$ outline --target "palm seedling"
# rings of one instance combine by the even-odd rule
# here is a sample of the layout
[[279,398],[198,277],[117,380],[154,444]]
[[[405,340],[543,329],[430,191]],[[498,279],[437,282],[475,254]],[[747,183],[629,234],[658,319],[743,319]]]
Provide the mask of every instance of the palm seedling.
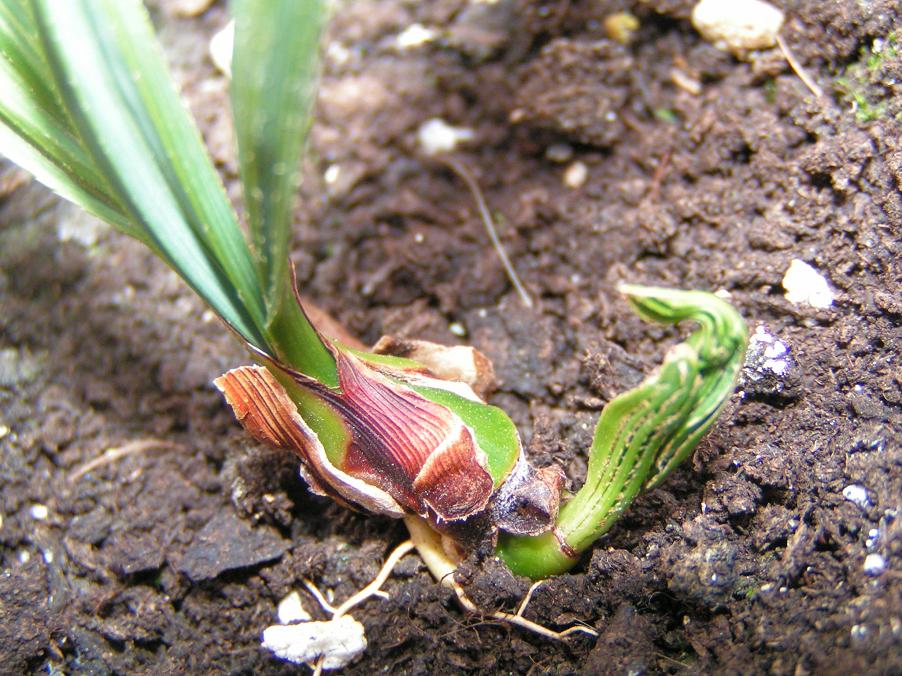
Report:
[[0,151],[58,193],[147,245],[182,277],[247,347],[256,364],[231,371],[215,381],[241,423],[255,438],[297,454],[309,488],[349,506],[406,520],[420,554],[440,579],[478,543],[490,542],[512,572],[537,579],[564,573],[605,533],[640,492],[660,483],[690,452],[716,419],[732,390],[746,348],[746,325],[728,304],[709,293],[628,286],[621,288],[642,317],[667,324],[691,319],[699,328],[672,351],[653,375],[607,404],[596,427],[585,484],[572,496],[562,496],[562,474],[556,469],[535,470],[526,462],[515,425],[502,410],[484,402],[473,388],[485,371],[485,358],[469,350],[385,338],[370,352],[327,338],[310,322],[298,298],[287,251],[300,163],[315,93],[316,55],[325,10],[323,0],[233,0],[231,7],[236,23],[231,92],[248,234],[244,233],[166,68],[146,13],[138,0],[0,0]]

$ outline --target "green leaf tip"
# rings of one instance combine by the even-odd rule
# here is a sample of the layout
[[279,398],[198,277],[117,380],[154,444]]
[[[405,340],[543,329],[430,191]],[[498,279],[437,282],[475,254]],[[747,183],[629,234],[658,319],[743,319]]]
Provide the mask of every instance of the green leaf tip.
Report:
[[747,344],[747,328],[740,315],[727,303],[711,293],[626,285],[619,287],[642,317],[661,323],[674,323],[689,319],[699,325],[687,340],[671,349],[661,366],[639,386],[614,398],[604,409],[597,424],[590,452],[586,483],[561,509],[554,533],[532,538],[505,536],[499,540],[498,553],[514,573],[540,578],[565,572],[577,562],[579,555],[604,535],[641,492],[655,487],[689,455],[705,432],[710,429],[733,392]]

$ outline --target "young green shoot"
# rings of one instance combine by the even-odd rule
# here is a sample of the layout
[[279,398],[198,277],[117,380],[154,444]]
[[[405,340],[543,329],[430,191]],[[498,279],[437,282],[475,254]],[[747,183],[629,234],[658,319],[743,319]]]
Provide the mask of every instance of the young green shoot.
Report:
[[[296,454],[311,490],[358,509],[405,519],[427,564],[441,579],[478,545],[490,542],[513,572],[536,579],[567,572],[641,492],[658,484],[690,454],[730,397],[746,348],[746,325],[728,304],[709,293],[629,286],[621,288],[641,316],[661,323],[693,321],[699,328],[671,351],[655,374],[607,404],[596,427],[585,485],[571,497],[562,495],[563,472],[555,468],[533,469],[527,462],[512,419],[480,397],[491,378],[490,362],[477,351],[385,338],[371,351],[355,349],[324,336],[309,320],[299,300],[288,254],[301,159],[314,101],[317,50],[325,13],[324,0],[232,0],[236,28],[231,96],[248,235],[243,232],[198,133],[169,76],[145,9],[137,0],[0,0],[0,151],[58,193],[148,246],[186,281],[246,346],[257,365],[236,368],[215,381],[244,428],[258,440]],[[528,628],[522,609],[505,620]]]

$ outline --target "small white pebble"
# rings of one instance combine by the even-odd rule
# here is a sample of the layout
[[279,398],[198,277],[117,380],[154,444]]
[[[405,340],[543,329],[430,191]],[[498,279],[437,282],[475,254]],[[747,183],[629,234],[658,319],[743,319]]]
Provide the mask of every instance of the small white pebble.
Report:
[[865,625],[856,624],[851,627],[850,634],[853,639],[861,639],[865,637],[868,633],[867,628]]
[[423,242],[425,238],[423,234],[421,233],[415,233],[414,237],[414,241],[417,243],[421,243]]
[[429,155],[434,155],[452,151],[456,148],[459,143],[473,140],[475,135],[472,129],[452,126],[439,118],[433,118],[423,123],[419,128],[418,133],[419,142],[423,152]]
[[42,521],[47,519],[49,512],[48,508],[42,504],[36,504],[31,506],[29,511],[31,516],[33,519]]
[[873,528],[869,530],[867,539],[865,544],[867,549],[872,549],[877,543],[879,539],[879,528]]
[[11,431],[10,427],[9,427],[5,425],[0,425],[0,439],[2,439],[9,435],[10,431]]
[[231,77],[231,64],[234,45],[234,38],[235,28],[234,21],[230,21],[224,28],[213,36],[209,44],[209,54],[212,61],[218,70],[228,77]]
[[214,312],[210,310],[207,310],[202,313],[201,318],[202,322],[208,324],[213,322],[217,318]]
[[28,551],[23,549],[18,552],[17,557],[18,561],[22,564],[28,563],[30,561],[31,555]]
[[336,164],[331,164],[325,171],[323,175],[323,179],[327,185],[331,185],[335,184],[338,180],[341,172],[340,166]]
[[322,667],[327,670],[342,668],[365,651],[367,644],[363,625],[349,615],[344,615],[337,619],[323,622],[319,621],[285,625],[273,625],[264,630],[262,646],[273,652],[277,657],[296,664],[311,663],[323,656]]
[[879,576],[885,571],[886,563],[883,557],[879,554],[875,553],[870,553],[865,559],[863,568],[865,573],[870,576]]
[[466,329],[461,323],[457,322],[453,322],[449,324],[449,331],[453,334],[459,337],[463,337],[467,335]]
[[771,359],[777,358],[786,354],[787,352],[787,348],[785,344],[778,340],[765,348],[764,353],[764,357]]
[[584,162],[576,161],[569,165],[564,172],[563,177],[563,181],[565,186],[571,189],[579,189],[584,185],[588,177],[588,169]]
[[670,72],[671,79],[676,86],[694,96],[698,96],[702,91],[702,83],[696,78],[686,73],[679,68],[673,67]]
[[786,299],[793,304],[805,303],[813,307],[822,309],[830,307],[833,303],[834,295],[829,286],[827,280],[810,265],[799,259],[793,259],[782,281]]
[[329,43],[326,49],[326,55],[336,66],[342,66],[350,60],[351,52],[345,46],[338,42],[333,41]]
[[788,354],[789,350],[788,346],[770,333],[764,325],[759,325],[749,341],[749,354],[756,354],[760,349],[760,369],[767,370],[778,376],[783,376],[789,367],[790,363]]
[[297,591],[292,591],[278,605],[277,611],[279,622],[283,624],[289,624],[297,622],[305,622],[311,619],[310,615],[303,606],[301,597]]
[[54,559],[54,555],[52,551],[48,549],[43,551],[43,558],[45,563],[49,565],[53,563]]
[[547,160],[557,163],[563,163],[569,161],[572,157],[574,153],[572,146],[566,143],[555,143],[547,147],[545,154]]
[[845,499],[864,509],[870,506],[871,504],[866,488],[861,485],[853,484],[845,487],[842,492]]
[[727,49],[736,53],[773,47],[784,20],[784,13],[772,5],[762,0],[701,0],[693,9],[691,17],[692,24],[705,39],[721,49]]
[[418,23],[414,23],[409,26],[396,37],[395,44],[398,49],[402,50],[414,48],[435,40],[436,32]]

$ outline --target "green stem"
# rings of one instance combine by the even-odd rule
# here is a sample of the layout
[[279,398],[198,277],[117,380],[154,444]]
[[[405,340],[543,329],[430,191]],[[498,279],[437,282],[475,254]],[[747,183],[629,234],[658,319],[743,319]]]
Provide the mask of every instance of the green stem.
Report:
[[664,323],[675,323],[688,318],[700,326],[685,342],[671,350],[661,367],[638,387],[615,398],[605,408],[596,427],[584,487],[560,510],[555,533],[534,537],[502,536],[497,552],[513,572],[535,578],[559,574],[576,564],[581,553],[607,532],[640,493],[659,484],[678,465],[688,457],[700,438],[713,424],[731,394],[744,358],[747,336],[746,324],[730,305],[709,293],[626,286],[622,288],[641,317]]
[[288,274],[277,293],[276,301],[273,305],[268,331],[272,343],[277,353],[274,357],[286,365],[317,380],[323,384],[336,389],[339,385],[335,359],[304,312],[294,290],[294,275]]

